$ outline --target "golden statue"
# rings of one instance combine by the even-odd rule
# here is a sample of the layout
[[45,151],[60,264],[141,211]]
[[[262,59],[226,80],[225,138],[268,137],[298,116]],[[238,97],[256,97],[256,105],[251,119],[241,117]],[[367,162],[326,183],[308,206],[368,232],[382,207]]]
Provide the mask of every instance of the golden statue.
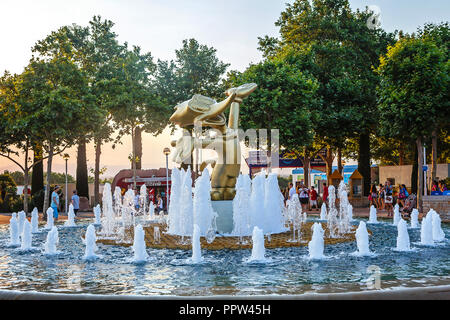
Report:
[[[170,121],[178,125],[183,128],[194,125],[204,127],[210,127],[217,130],[218,134],[214,137],[197,140],[189,134],[184,133],[180,139],[171,143],[176,149],[173,155],[173,161],[181,165],[190,160],[195,145],[201,145],[201,148],[213,149],[217,152],[218,156],[217,160],[204,161],[199,168],[202,170],[210,163],[213,168],[211,179],[211,185],[212,189],[211,196],[211,200],[232,200],[235,195],[235,184],[240,171],[240,159],[241,155],[240,144],[238,133],[239,111],[239,106],[243,99],[252,93],[258,86],[253,83],[249,83],[236,88],[230,88],[224,93],[229,97],[219,103],[213,99],[200,95],[194,95],[191,99],[177,105]],[[228,124],[227,126],[224,111],[230,106]]]

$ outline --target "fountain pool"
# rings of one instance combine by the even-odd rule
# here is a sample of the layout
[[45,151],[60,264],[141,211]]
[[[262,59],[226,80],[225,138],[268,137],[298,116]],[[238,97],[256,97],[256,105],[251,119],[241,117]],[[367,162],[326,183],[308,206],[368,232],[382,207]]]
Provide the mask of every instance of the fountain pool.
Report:
[[[43,254],[47,231],[33,234],[32,245],[42,250],[23,254],[9,247],[9,225],[0,225],[0,289],[47,292],[128,295],[180,295],[184,296],[229,294],[234,295],[282,294],[301,294],[307,292],[339,292],[368,290],[365,280],[372,274],[367,271],[369,266],[379,266],[381,270],[381,289],[397,287],[416,287],[443,284],[450,284],[449,225],[441,225],[447,239],[434,247],[419,247],[413,252],[395,252],[391,248],[396,246],[397,230],[384,224],[369,225],[373,235],[369,238],[371,250],[378,254],[374,257],[355,257],[350,254],[357,250],[356,241],[325,246],[324,253],[330,259],[322,260],[307,260],[308,248],[304,246],[272,249],[266,249],[264,256],[272,262],[268,264],[247,264],[243,262],[251,255],[251,249],[237,250],[201,250],[206,263],[194,265],[176,265],[170,261],[191,258],[191,250],[156,249],[146,248],[150,259],[146,264],[136,264],[131,261],[132,253],[129,247],[106,245],[99,243],[97,253],[101,258],[94,261],[84,261],[85,245],[81,239],[92,219],[78,221],[80,228],[59,228],[63,224],[57,224],[59,234],[58,255],[48,256]],[[409,229],[412,249],[420,240],[420,229]],[[354,226],[367,219],[355,219]]]

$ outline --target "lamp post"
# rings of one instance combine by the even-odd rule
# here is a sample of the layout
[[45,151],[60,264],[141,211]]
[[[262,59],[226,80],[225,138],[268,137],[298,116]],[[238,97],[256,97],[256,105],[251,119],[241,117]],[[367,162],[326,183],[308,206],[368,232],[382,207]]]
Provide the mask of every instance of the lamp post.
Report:
[[166,157],[166,206],[168,212],[169,199],[168,194],[168,156],[170,153],[170,148],[166,147],[167,148],[164,148],[163,152]]
[[62,156],[65,161],[65,212],[67,216],[68,210],[68,161],[70,157],[68,153],[66,153]]

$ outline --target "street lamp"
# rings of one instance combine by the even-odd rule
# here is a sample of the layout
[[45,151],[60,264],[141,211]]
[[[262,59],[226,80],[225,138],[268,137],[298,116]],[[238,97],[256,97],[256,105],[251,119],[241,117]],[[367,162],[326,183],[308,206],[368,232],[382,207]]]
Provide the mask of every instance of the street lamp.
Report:
[[168,155],[169,155],[171,151],[170,148],[167,147],[163,149],[163,152],[166,157],[166,206],[168,212],[169,197],[168,196]]
[[68,153],[64,153],[62,157],[65,161],[65,210],[67,216],[68,210],[68,161],[70,157]]

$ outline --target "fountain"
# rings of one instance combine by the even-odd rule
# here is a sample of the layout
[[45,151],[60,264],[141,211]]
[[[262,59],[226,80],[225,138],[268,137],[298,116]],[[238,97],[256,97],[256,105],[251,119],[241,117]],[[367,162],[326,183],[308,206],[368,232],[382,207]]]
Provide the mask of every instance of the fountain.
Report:
[[242,237],[247,236],[251,234],[250,217],[249,213],[250,211],[251,182],[249,175],[244,175],[240,174],[237,179],[236,186],[236,194],[233,200],[233,228],[232,235],[238,236],[240,237],[240,241],[242,244]]
[[83,257],[84,260],[93,260],[99,257],[95,253],[97,249],[98,249],[96,244],[97,236],[96,238],[95,228],[93,224],[90,224],[87,228],[85,235],[85,242],[86,246],[85,249],[85,253]]
[[158,226],[155,226],[154,229],[154,242],[156,243],[160,243],[160,230]]
[[264,237],[263,230],[256,226],[253,228],[252,239],[252,244],[253,242],[251,257],[246,261],[250,263],[253,262],[266,262],[269,260],[265,258],[265,254]]
[[50,255],[54,255],[59,253],[59,251],[57,251],[56,247],[59,242],[59,235],[56,226],[53,226],[49,233],[48,232],[45,244],[44,245],[44,250],[45,254]]
[[70,204],[69,207],[68,215],[68,219],[64,224],[65,227],[76,227],[75,218],[75,216],[73,204]]
[[312,238],[310,242],[308,244],[309,255],[309,259],[323,259],[325,258],[324,253],[324,231],[321,224],[316,222],[312,227],[313,231]]
[[147,261],[148,257],[146,250],[145,236],[145,232],[141,224],[138,225],[134,227],[134,242],[132,248],[134,255],[133,261],[136,263],[139,263]]
[[301,225],[304,219],[303,214],[302,216],[301,210],[302,210],[298,195],[296,192],[292,197],[288,204],[288,221],[292,224],[293,230],[293,238],[288,242],[299,242],[301,238]]
[[202,173],[197,179],[195,183],[194,191],[193,206],[193,223],[200,228],[200,235],[205,236],[210,229],[216,230],[215,221],[217,214],[212,208],[210,190],[211,192],[211,185],[209,173],[206,167]]
[[50,207],[49,207],[46,212],[47,214],[47,222],[44,228],[46,230],[51,230],[53,228],[54,224],[53,209]]
[[374,205],[371,205],[370,210],[369,216],[369,220],[368,223],[373,223],[371,224],[380,223],[377,220],[377,211]]
[[359,256],[368,256],[373,255],[369,248],[369,234],[367,230],[366,224],[364,221],[360,221],[360,223],[356,231],[356,238],[358,251],[353,253],[354,255]]
[[145,215],[147,211],[147,188],[145,184],[143,184],[140,189],[140,194],[139,198],[140,210],[144,216],[146,216]]
[[[114,191],[113,200],[112,198],[114,205],[114,211],[116,215],[119,215],[120,211],[121,213],[122,201],[122,195],[121,188],[117,186],[116,186]],[[109,192],[111,192],[112,191],[110,185],[109,188]],[[111,205],[112,207],[112,204]]]
[[337,231],[339,222],[338,221],[338,212],[335,205],[336,197],[335,189],[333,185],[332,185],[328,188],[329,192],[328,203],[329,210],[327,220],[327,226],[329,230],[330,233],[330,237],[333,238],[337,237]]
[[408,235],[407,225],[406,221],[401,218],[397,225],[398,234],[397,239],[396,251],[411,251],[410,244],[409,233]]
[[20,245],[19,232],[19,228],[17,218],[17,213],[13,212],[10,221],[10,229],[9,227],[10,233],[10,237],[9,246],[18,246]]
[[[102,227],[101,234],[102,238],[116,238],[116,227],[115,214],[113,208],[113,201],[111,191],[111,186],[109,183],[105,183],[103,191],[102,204],[102,210],[103,216],[101,219],[101,223]],[[116,208],[121,208],[118,205],[120,198],[115,193],[115,200]]]
[[93,212],[94,210],[94,215],[95,219],[94,221],[94,225],[98,226],[101,225],[101,211],[100,204],[96,204],[98,205],[94,207]]
[[201,253],[201,247],[200,238],[201,232],[200,227],[196,224],[195,223],[193,227],[192,246],[192,256],[190,260],[191,263],[199,263],[203,262],[203,259]]
[[255,226],[264,231],[264,223],[263,219],[265,212],[264,204],[265,186],[265,173],[266,172],[262,171],[255,176],[252,181],[252,187],[250,199],[250,227],[253,231]]
[[421,239],[420,244],[430,246],[434,245],[433,236],[432,214],[428,214],[422,219],[421,232]]
[[283,215],[284,198],[280,190],[278,182],[277,174],[273,173],[269,173],[265,181],[264,204],[264,218],[260,220],[262,220],[264,224],[263,227],[263,231],[265,234],[280,233],[286,231],[284,218]]
[[343,180],[342,180],[339,185],[338,191],[339,199],[340,199],[339,204],[339,218],[338,231],[340,235],[346,234],[347,233],[351,230],[351,226],[348,211],[349,205],[348,198],[347,187]]
[[24,251],[28,251],[33,249],[32,246],[32,231],[31,224],[26,218],[23,224],[23,229],[21,237],[21,245],[20,250]]
[[349,222],[350,222],[354,220],[353,217],[353,207],[349,202],[348,204],[348,208],[347,210],[348,214],[348,218]]
[[32,211],[31,215],[31,219],[32,233],[39,233],[38,220],[39,215],[38,214],[38,209],[35,207]]
[[149,204],[148,214],[147,218],[148,220],[152,220],[154,217],[155,211],[155,207],[153,201],[150,201]]
[[181,184],[183,176],[183,171],[173,167],[171,175],[171,186],[170,201],[170,205],[168,209],[168,234],[176,234],[181,234],[180,208],[181,190]]
[[420,226],[418,219],[419,215],[419,211],[415,208],[412,210],[411,217],[411,228],[419,228]]
[[394,207],[393,226],[397,226],[399,221],[400,221],[401,217],[399,210],[399,206],[397,203]]
[[25,211],[22,211],[18,212],[18,228],[19,234],[21,237],[23,230],[23,226],[26,219],[26,215]]
[[438,241],[436,242],[444,241],[445,239],[445,235],[441,227],[441,219],[439,215],[435,210],[431,209],[430,208],[430,212],[428,214],[431,212],[432,216],[432,229],[433,229],[432,233],[433,241]]
[[327,210],[325,202],[323,202],[321,208],[320,216],[320,220],[325,221],[327,220]]

